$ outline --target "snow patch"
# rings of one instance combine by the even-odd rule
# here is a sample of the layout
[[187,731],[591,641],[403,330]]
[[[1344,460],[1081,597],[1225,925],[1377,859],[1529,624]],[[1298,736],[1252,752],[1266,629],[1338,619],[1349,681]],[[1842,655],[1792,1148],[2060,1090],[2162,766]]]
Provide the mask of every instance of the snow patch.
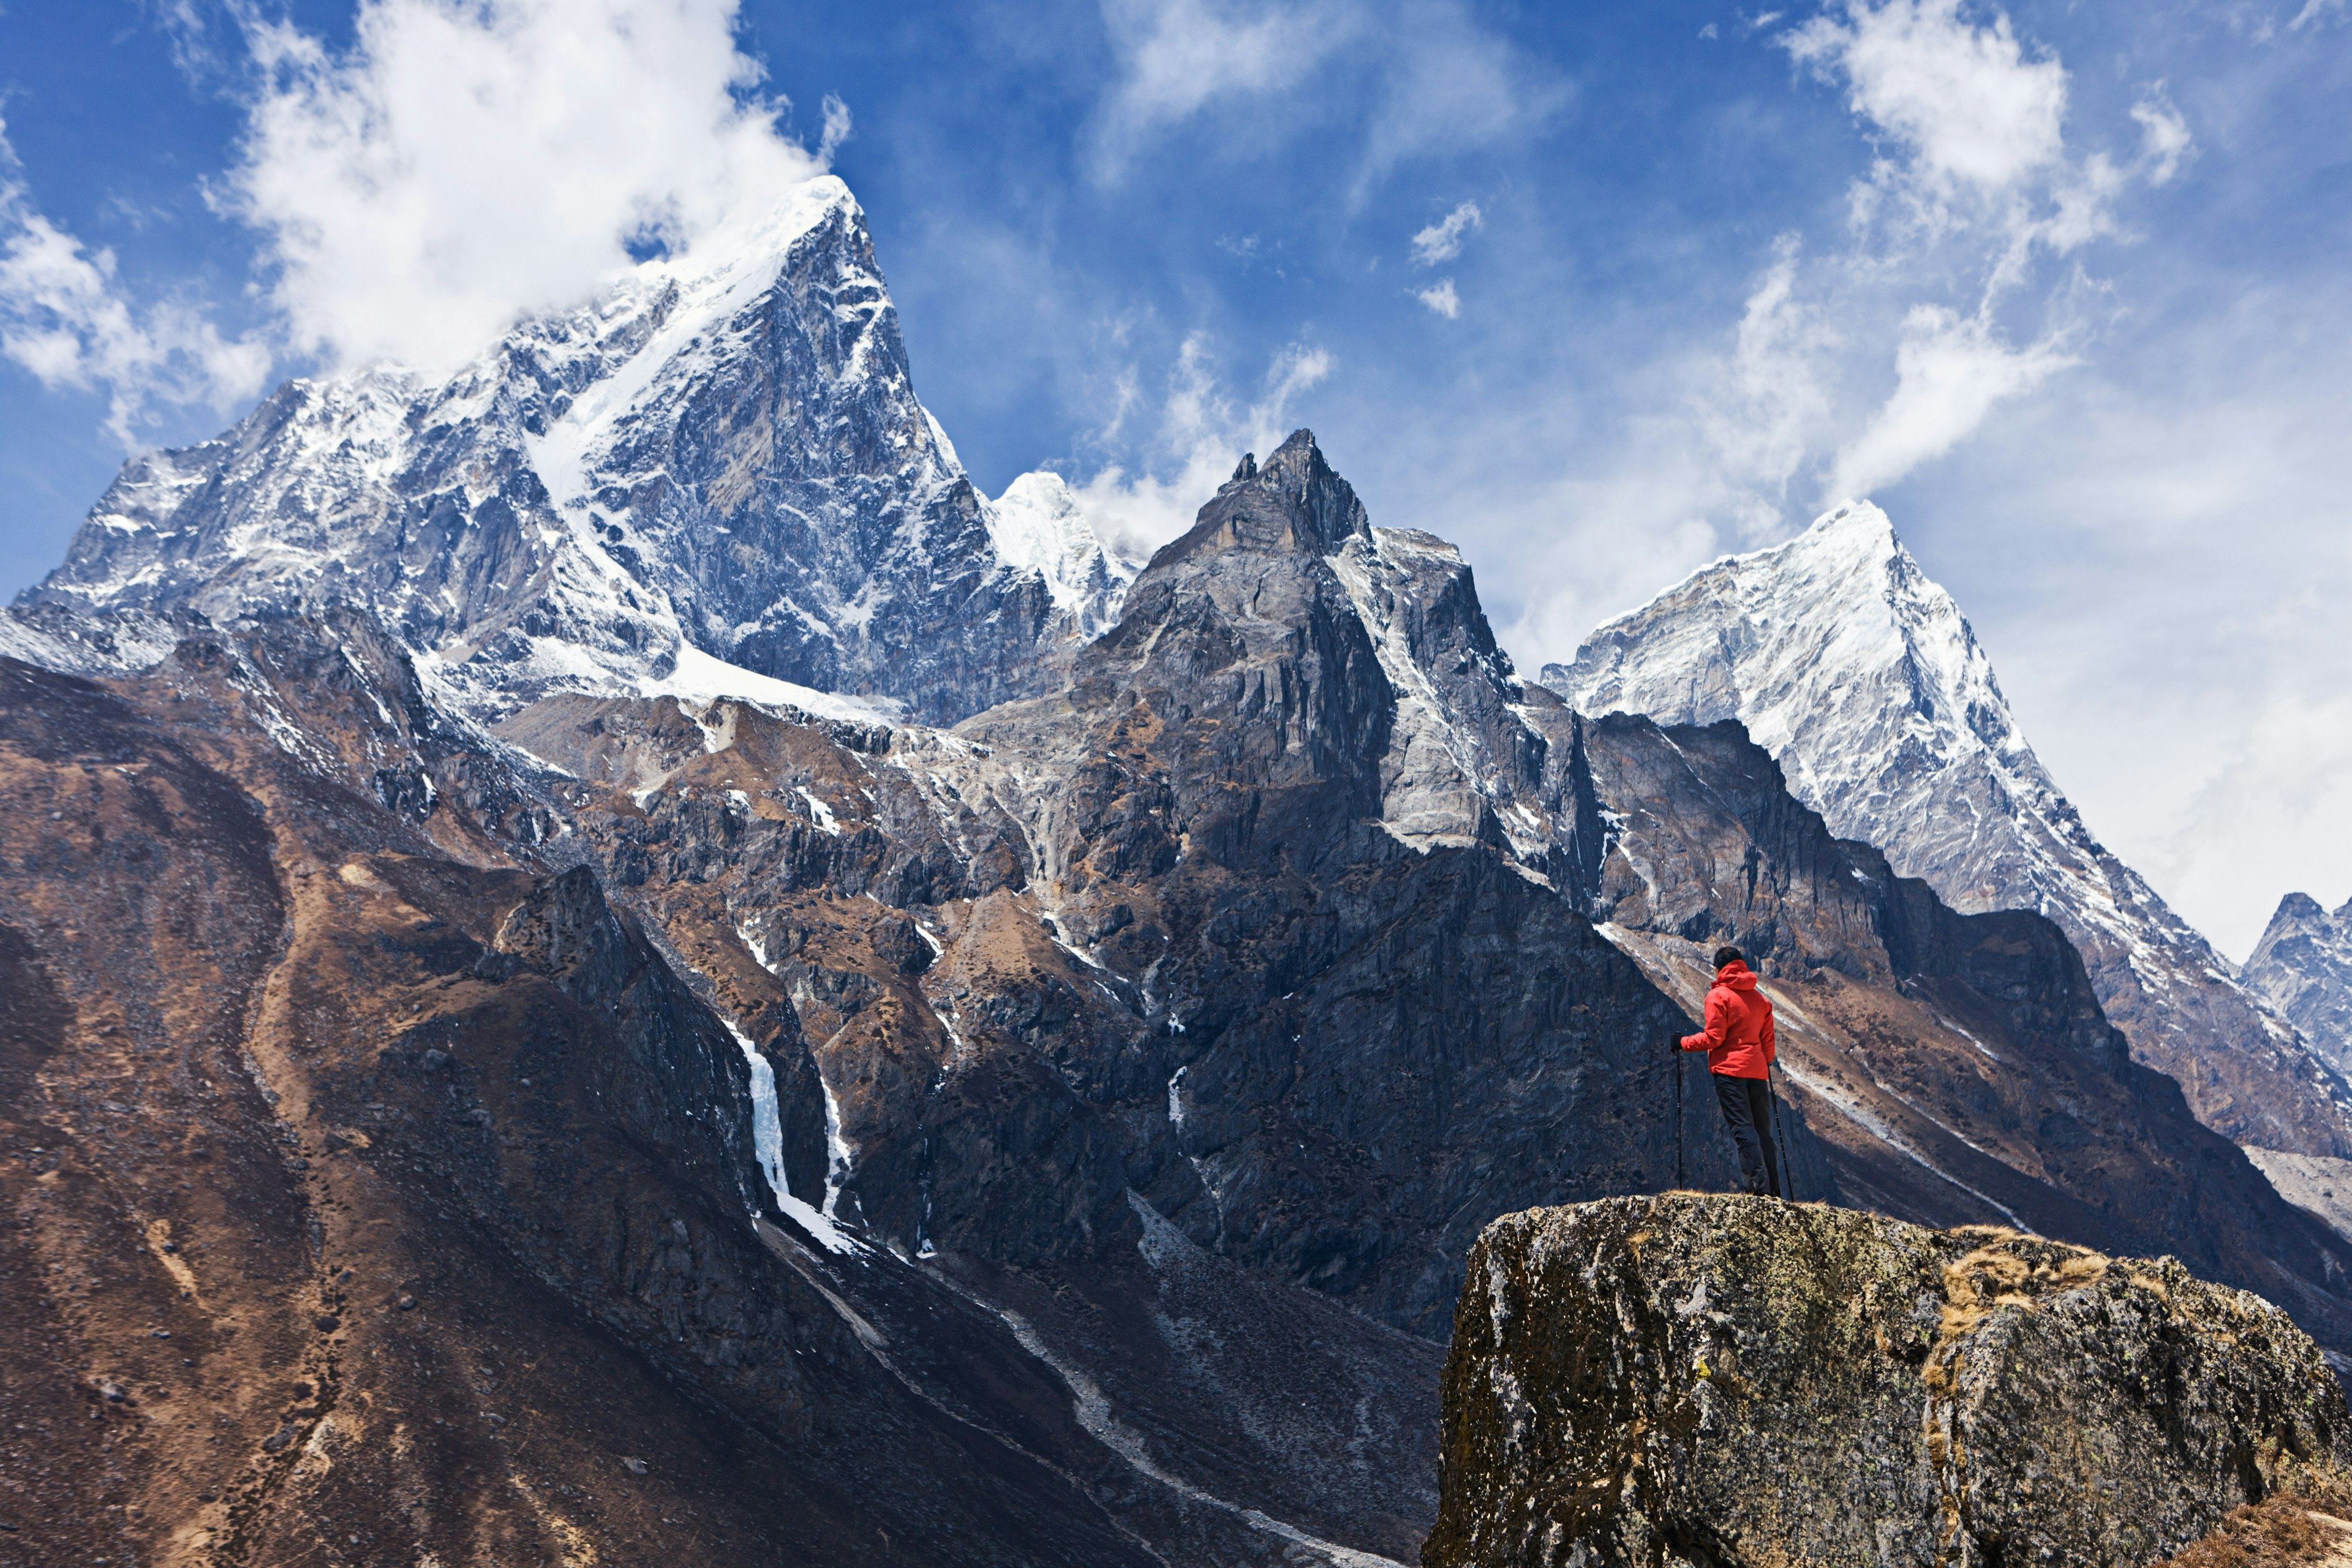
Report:
[[[732,1019],[721,1019],[745,1057],[751,1073],[754,1152],[780,1209],[830,1252],[854,1257],[865,1249],[838,1227],[832,1215],[833,1192],[829,1182],[825,1207],[822,1213],[790,1193],[782,1160],[780,1109],[773,1068],[745,1032]],[[832,1120],[831,1096],[828,1090],[828,1126]]]

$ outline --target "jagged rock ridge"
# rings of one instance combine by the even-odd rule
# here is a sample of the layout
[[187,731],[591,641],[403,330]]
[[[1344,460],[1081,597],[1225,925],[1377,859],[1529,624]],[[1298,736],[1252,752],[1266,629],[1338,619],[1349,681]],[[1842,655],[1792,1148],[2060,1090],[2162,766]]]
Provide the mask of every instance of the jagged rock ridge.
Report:
[[1570,664],[1546,666],[1542,679],[1581,711],[1640,711],[1670,724],[1738,719],[1787,771],[1790,788],[1840,835],[1882,847],[1898,874],[1923,879],[1959,911],[2031,908],[2054,919],[2082,952],[2105,1007],[2144,1060],[2178,1079],[2201,1119],[2243,1144],[2339,1158],[2352,1155],[2352,1088],[2235,978],[2229,963],[2091,834],[2020,733],[1985,655],[1955,604],[1903,548],[1884,511],[1865,501],[1831,512],[1787,545],[1719,562],[1591,635]]
[[2308,894],[2292,893],[2284,899],[2242,970],[2244,984],[2270,1003],[2341,1070],[2352,1067],[2352,900],[2330,914]]
[[[1436,1347],[1483,1221],[1535,1201],[1657,1189],[1671,1180],[1677,943],[1718,928],[1754,941],[1801,1007],[1852,971],[1789,1135],[1811,1196],[1852,1179],[1912,1213],[1975,1216],[1980,1196],[2057,1230],[2174,1237],[2338,1328],[2323,1251],[2228,1147],[2133,1081],[2055,932],[2032,914],[1954,917],[1921,888],[1842,906],[1799,872],[1884,868],[1836,850],[1746,740],[1583,721],[1509,674],[1458,553],[1427,536],[1376,528],[1304,431],[1236,476],[1139,576],[1114,628],[1072,655],[1058,688],[939,730],[757,700],[540,693],[484,729],[363,609],[171,625],[139,612],[11,614],[15,645],[94,670],[83,680],[23,667],[2,763],[20,800],[0,906],[26,985],[53,995],[13,1110],[10,1200],[37,1215],[5,1275],[47,1334],[13,1378],[68,1409],[76,1377],[132,1379],[143,1409],[209,1411],[256,1376],[303,1367],[301,1397],[226,1409],[225,1436],[119,1481],[95,1450],[46,1480],[40,1516],[154,1557],[154,1521],[276,1563],[357,1532],[441,1556],[642,1555],[659,1538],[715,1562],[765,1560],[782,1531],[843,1561],[899,1561],[909,1539],[970,1562],[1339,1563],[1410,1559],[1433,1511]],[[1906,1027],[1931,1005],[1949,1025],[1935,1049],[2034,1058],[1937,1099],[1852,1021],[1873,1007]],[[1692,1096],[1689,1180],[1727,1184],[1731,1153]],[[2045,1080],[2074,1095],[2073,1121],[2022,1127],[2011,1100]],[[250,885],[238,909],[160,918],[173,888]],[[157,1128],[252,1152],[195,1177]],[[145,1318],[198,1364],[114,1349]],[[474,1416],[409,1420],[460,1373]],[[276,1215],[268,1258],[230,1232],[247,1204]],[[171,1223],[172,1254],[114,1224],[126,1205]],[[200,1086],[247,1061],[252,1099],[219,1104]],[[1963,1180],[1902,1182],[1906,1141]],[[46,1265],[103,1258],[95,1301]],[[527,1451],[502,1444],[515,1408],[547,1412]],[[241,882],[201,863],[223,834],[238,845]],[[1695,785],[1656,772],[1675,752],[1706,762]],[[422,1491],[464,1506],[422,1515],[385,1506]],[[166,1257],[197,1270],[199,1295],[179,1299]],[[212,1298],[213,1260],[255,1284]]]
[[[1957,918],[1916,885],[1843,903],[1822,889],[1885,866],[1825,837],[1745,739],[1591,725],[1512,673],[1458,551],[1428,534],[1375,527],[1305,431],[1235,476],[1129,584],[1050,477],[982,502],[913,395],[854,203],[820,181],[739,247],[647,268],[596,310],[527,326],[442,389],[381,375],[287,389],[229,438],[128,471],[35,605],[0,619],[21,692],[3,761],[23,800],[1,906],[12,982],[37,997],[10,1135],[37,1158],[0,1171],[32,1226],[5,1276],[49,1331],[22,1371],[58,1409],[134,1361],[142,1403],[227,1415],[226,1438],[121,1480],[96,1450],[52,1474],[41,1507],[153,1556],[155,1521],[275,1563],[366,1532],[446,1560],[645,1555],[659,1539],[714,1562],[769,1560],[779,1533],[840,1561],[902,1561],[910,1540],[963,1561],[1237,1563],[1409,1558],[1431,1513],[1434,1370],[1465,1252],[1486,1217],[1534,1202],[1657,1188],[1673,1169],[1667,1056],[1699,934],[1737,931],[1822,1026],[1790,1131],[1808,1196],[1840,1191],[1929,1218],[2017,1213],[2059,1231],[2178,1237],[2335,1331],[2330,1256],[2243,1168],[2123,1066],[2058,937],[2032,915]],[[173,1197],[166,1128],[245,1151]],[[172,1319],[196,1373],[113,1349],[139,1314]],[[216,1255],[253,1288],[180,1298],[170,1264]],[[1693,1096],[1689,1178],[1728,1182],[1731,1156]],[[226,1392],[292,1365],[323,1369],[278,1409]],[[1916,1067],[1983,1052],[1982,1089],[1919,1081]],[[97,1308],[46,1266],[88,1256],[109,1269]],[[551,1412],[522,1458],[499,1446],[514,1407]],[[652,1458],[611,1451],[633,1402],[660,1442]],[[125,1209],[172,1221],[174,1253],[114,1226]],[[458,1375],[477,1416],[413,1421]],[[2075,1099],[2029,1128],[2018,1099],[2049,1083]],[[272,1215],[266,1257],[231,1232],[243,1205]],[[1886,1026],[1937,1031],[1916,1058],[1877,1049]],[[174,917],[150,887],[204,889]],[[255,1324],[227,1353],[221,1311]]]
[[1727,941],[1748,954],[1778,1011],[1781,1086],[1830,1167],[1805,1188],[1927,1226],[1999,1223],[2115,1251],[2177,1253],[2201,1274],[2264,1293],[2332,1345],[2352,1334],[2342,1295],[2349,1258],[2340,1236],[2280,1201],[2243,1151],[2196,1121],[2174,1081],[2137,1061],[2105,1016],[2076,952],[2053,922],[2030,911],[1953,912],[1925,882],[1897,877],[1876,849],[1832,836],[1819,815],[1791,799],[1778,765],[1733,722],[1667,728],[1627,713],[1590,721],[1553,708],[1575,797],[1591,801],[1599,858],[1577,867],[1580,894],[1598,928],[1695,1014],[1712,978],[1711,951]]
[[90,609],[196,610],[215,618],[354,603],[394,628],[429,678],[470,707],[501,710],[548,689],[712,690],[712,658],[806,688],[895,699],[923,719],[954,718],[1051,681],[1055,648],[1104,625],[1133,569],[1103,551],[1052,476],[1029,476],[994,505],[974,490],[944,434],[914,395],[903,342],[858,205],[839,180],[824,175],[678,258],[650,260],[591,306],[521,324],[488,353],[438,386],[396,366],[284,385],[220,440],[134,459],[90,514],[61,566],[26,598]]

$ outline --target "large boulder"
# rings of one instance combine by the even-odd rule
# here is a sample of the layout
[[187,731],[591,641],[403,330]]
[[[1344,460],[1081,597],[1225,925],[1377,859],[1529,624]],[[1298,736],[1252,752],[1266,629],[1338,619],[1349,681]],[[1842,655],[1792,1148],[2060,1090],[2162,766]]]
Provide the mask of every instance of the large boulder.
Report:
[[2146,1564],[2208,1534],[2236,1507],[2263,1500],[2299,1472],[2341,1464],[2351,1427],[2343,1393],[2317,1346],[2275,1306],[2192,1277],[2173,1258],[2127,1260],[1990,1226],[1936,1232],[1867,1213],[1764,1199],[1680,1194],[1526,1211],[1493,1221],[1470,1256],[1444,1380],[1440,1519],[1423,1553],[1425,1565],[1637,1565]]

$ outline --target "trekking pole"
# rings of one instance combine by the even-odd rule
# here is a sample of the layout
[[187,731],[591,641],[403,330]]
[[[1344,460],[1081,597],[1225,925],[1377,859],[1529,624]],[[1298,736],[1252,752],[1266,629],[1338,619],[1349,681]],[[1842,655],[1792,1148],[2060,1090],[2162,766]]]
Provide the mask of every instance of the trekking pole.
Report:
[[1784,1191],[1780,1195],[1794,1201],[1793,1169],[1790,1166],[1783,1116],[1773,1076],[1773,1064],[1768,1062],[1768,1088],[1775,1140],[1779,1152],[1779,1171]]
[[1685,1142],[1683,1105],[1685,1071],[1683,1064],[1684,1055],[1677,1042],[1672,1058],[1673,1090],[1675,1127],[1675,1188],[1680,1191],[1685,1185]]

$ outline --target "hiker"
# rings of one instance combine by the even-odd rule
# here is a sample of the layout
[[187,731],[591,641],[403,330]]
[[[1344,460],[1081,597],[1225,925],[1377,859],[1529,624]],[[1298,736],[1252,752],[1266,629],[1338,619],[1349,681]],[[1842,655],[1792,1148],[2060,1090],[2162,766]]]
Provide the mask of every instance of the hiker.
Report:
[[1716,979],[1705,1000],[1702,1032],[1680,1038],[1680,1051],[1706,1051],[1709,1069],[1727,1127],[1735,1142],[1748,1194],[1777,1195],[1781,1192],[1769,1130],[1772,1106],[1768,1075],[1776,1052],[1772,1005],[1738,949],[1725,945],[1715,952]]

